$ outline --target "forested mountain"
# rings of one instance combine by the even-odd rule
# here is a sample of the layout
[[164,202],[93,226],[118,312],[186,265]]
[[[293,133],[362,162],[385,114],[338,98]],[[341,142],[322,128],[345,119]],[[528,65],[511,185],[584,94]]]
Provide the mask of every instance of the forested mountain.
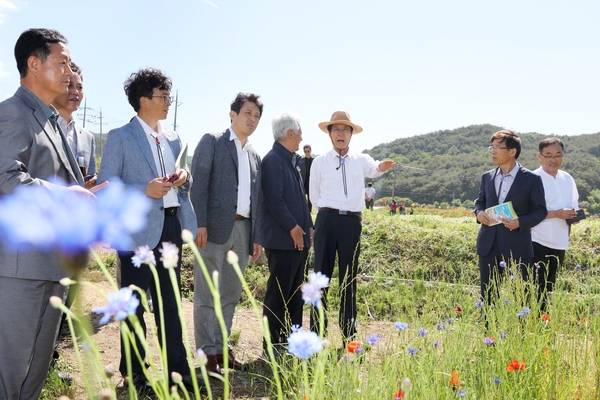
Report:
[[[477,197],[481,175],[486,171],[494,167],[488,150],[491,134],[503,128],[486,124],[469,126],[451,130],[444,130],[407,138],[402,138],[386,144],[382,144],[364,152],[379,160],[390,157],[399,164],[391,171],[372,181],[377,191],[377,198],[391,196],[395,181],[394,197],[406,198],[419,203],[446,202],[472,200]],[[580,200],[586,200],[591,190],[600,188],[600,133],[571,136],[557,136],[565,143],[565,155],[561,169],[570,173],[575,179],[580,195]],[[543,135],[536,133],[520,133],[523,149],[518,161],[522,166],[534,170],[540,165],[537,157],[539,141],[552,135]]]

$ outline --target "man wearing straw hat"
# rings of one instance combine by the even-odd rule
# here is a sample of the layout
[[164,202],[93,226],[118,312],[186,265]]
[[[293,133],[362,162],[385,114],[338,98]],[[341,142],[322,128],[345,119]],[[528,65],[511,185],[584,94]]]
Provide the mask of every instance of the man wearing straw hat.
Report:
[[[329,121],[319,123],[319,128],[330,136],[333,149],[313,161],[310,178],[310,200],[318,211],[315,225],[314,242],[314,271],[322,273],[331,279],[337,254],[338,258],[341,302],[339,320],[344,342],[350,341],[356,332],[356,277],[360,252],[361,214],[364,207],[364,181],[366,177],[376,178],[397,164],[393,160],[375,161],[369,155],[348,150],[352,135],[362,132],[363,128],[352,122],[349,114],[344,111],[335,111]],[[318,314],[311,312],[311,329],[318,330]],[[325,288],[322,301],[325,312],[327,309],[327,291]],[[325,316],[325,325],[327,324],[327,316]]]

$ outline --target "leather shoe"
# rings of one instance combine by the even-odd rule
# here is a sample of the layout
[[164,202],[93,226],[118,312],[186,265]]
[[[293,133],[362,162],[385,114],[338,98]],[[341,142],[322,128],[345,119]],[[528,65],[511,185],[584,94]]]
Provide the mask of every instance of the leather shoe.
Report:
[[[233,369],[242,371],[246,370],[247,366],[247,363],[245,363],[235,358],[233,352],[230,348],[228,354],[228,367]],[[223,354],[217,354],[216,357],[218,362],[222,367],[223,365],[224,359]]]
[[[192,376],[190,375],[183,375],[182,378],[182,382],[185,387],[188,391],[193,391],[194,389]],[[207,390],[206,387],[203,382],[201,377],[197,377],[196,376],[199,390],[200,393],[207,394]]]
[[221,374],[221,369],[220,369],[218,360],[217,355],[207,355],[207,362],[205,366],[206,370],[210,373]]

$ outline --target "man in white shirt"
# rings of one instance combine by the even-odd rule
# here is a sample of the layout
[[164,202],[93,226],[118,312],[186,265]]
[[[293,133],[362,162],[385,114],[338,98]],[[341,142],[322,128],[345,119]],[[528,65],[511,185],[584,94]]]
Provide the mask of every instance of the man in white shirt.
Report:
[[559,170],[564,156],[564,144],[559,138],[546,138],[539,143],[539,149],[538,158],[541,164],[534,172],[541,176],[544,188],[546,205],[549,214],[544,220],[532,229],[532,241],[534,253],[533,262],[538,298],[541,303],[542,312],[546,310],[548,293],[552,291],[556,281],[558,267],[563,264],[565,253],[569,243],[570,227],[567,222],[577,216],[579,194],[573,177],[565,171]]
[[68,146],[73,153],[80,167],[84,167],[85,171],[85,187],[88,189],[96,185],[96,176],[95,139],[92,133],[76,123],[73,117],[73,113],[77,111],[84,96],[83,79],[82,71],[75,63],[71,62],[70,66],[74,74],[70,78],[69,89],[68,93],[55,98],[52,103],[59,113],[58,123],[67,139]]
[[371,182],[369,182],[366,187],[364,193],[365,191],[365,206],[368,210],[369,209],[373,210],[374,200],[376,191],[373,187]]
[[[339,318],[344,344],[356,334],[356,277],[360,252],[361,213],[364,208],[364,183],[365,177],[373,178],[381,175],[396,164],[391,159],[379,162],[366,154],[349,151],[349,145],[353,134],[362,132],[362,127],[353,123],[348,113],[344,111],[335,111],[329,121],[319,123],[319,128],[329,135],[333,145],[333,149],[313,161],[310,178],[310,200],[318,211],[315,227],[314,242],[314,271],[322,273],[331,279],[337,254],[338,259],[341,301]],[[314,309],[311,315],[311,329],[318,331],[319,318]],[[322,305],[327,312],[327,290],[324,289]],[[325,325],[328,317],[325,313]]]

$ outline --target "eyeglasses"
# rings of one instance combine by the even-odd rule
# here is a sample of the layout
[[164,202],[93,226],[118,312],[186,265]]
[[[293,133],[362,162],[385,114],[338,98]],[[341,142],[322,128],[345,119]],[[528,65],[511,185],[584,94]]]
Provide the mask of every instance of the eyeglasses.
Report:
[[351,133],[353,129],[347,126],[342,127],[344,128],[337,128],[339,127],[332,128],[331,133],[337,134],[340,132],[347,133]]
[[500,150],[504,150],[508,148],[507,147],[491,146],[489,146],[488,149],[491,152]]
[[548,160],[553,160],[555,161],[559,160],[563,158],[564,154],[554,155],[555,156],[547,155],[546,155],[539,153],[541,156]]
[[151,98],[158,97],[159,97],[163,98],[164,104],[171,104],[174,102],[174,98],[173,96],[159,95],[152,95]]

